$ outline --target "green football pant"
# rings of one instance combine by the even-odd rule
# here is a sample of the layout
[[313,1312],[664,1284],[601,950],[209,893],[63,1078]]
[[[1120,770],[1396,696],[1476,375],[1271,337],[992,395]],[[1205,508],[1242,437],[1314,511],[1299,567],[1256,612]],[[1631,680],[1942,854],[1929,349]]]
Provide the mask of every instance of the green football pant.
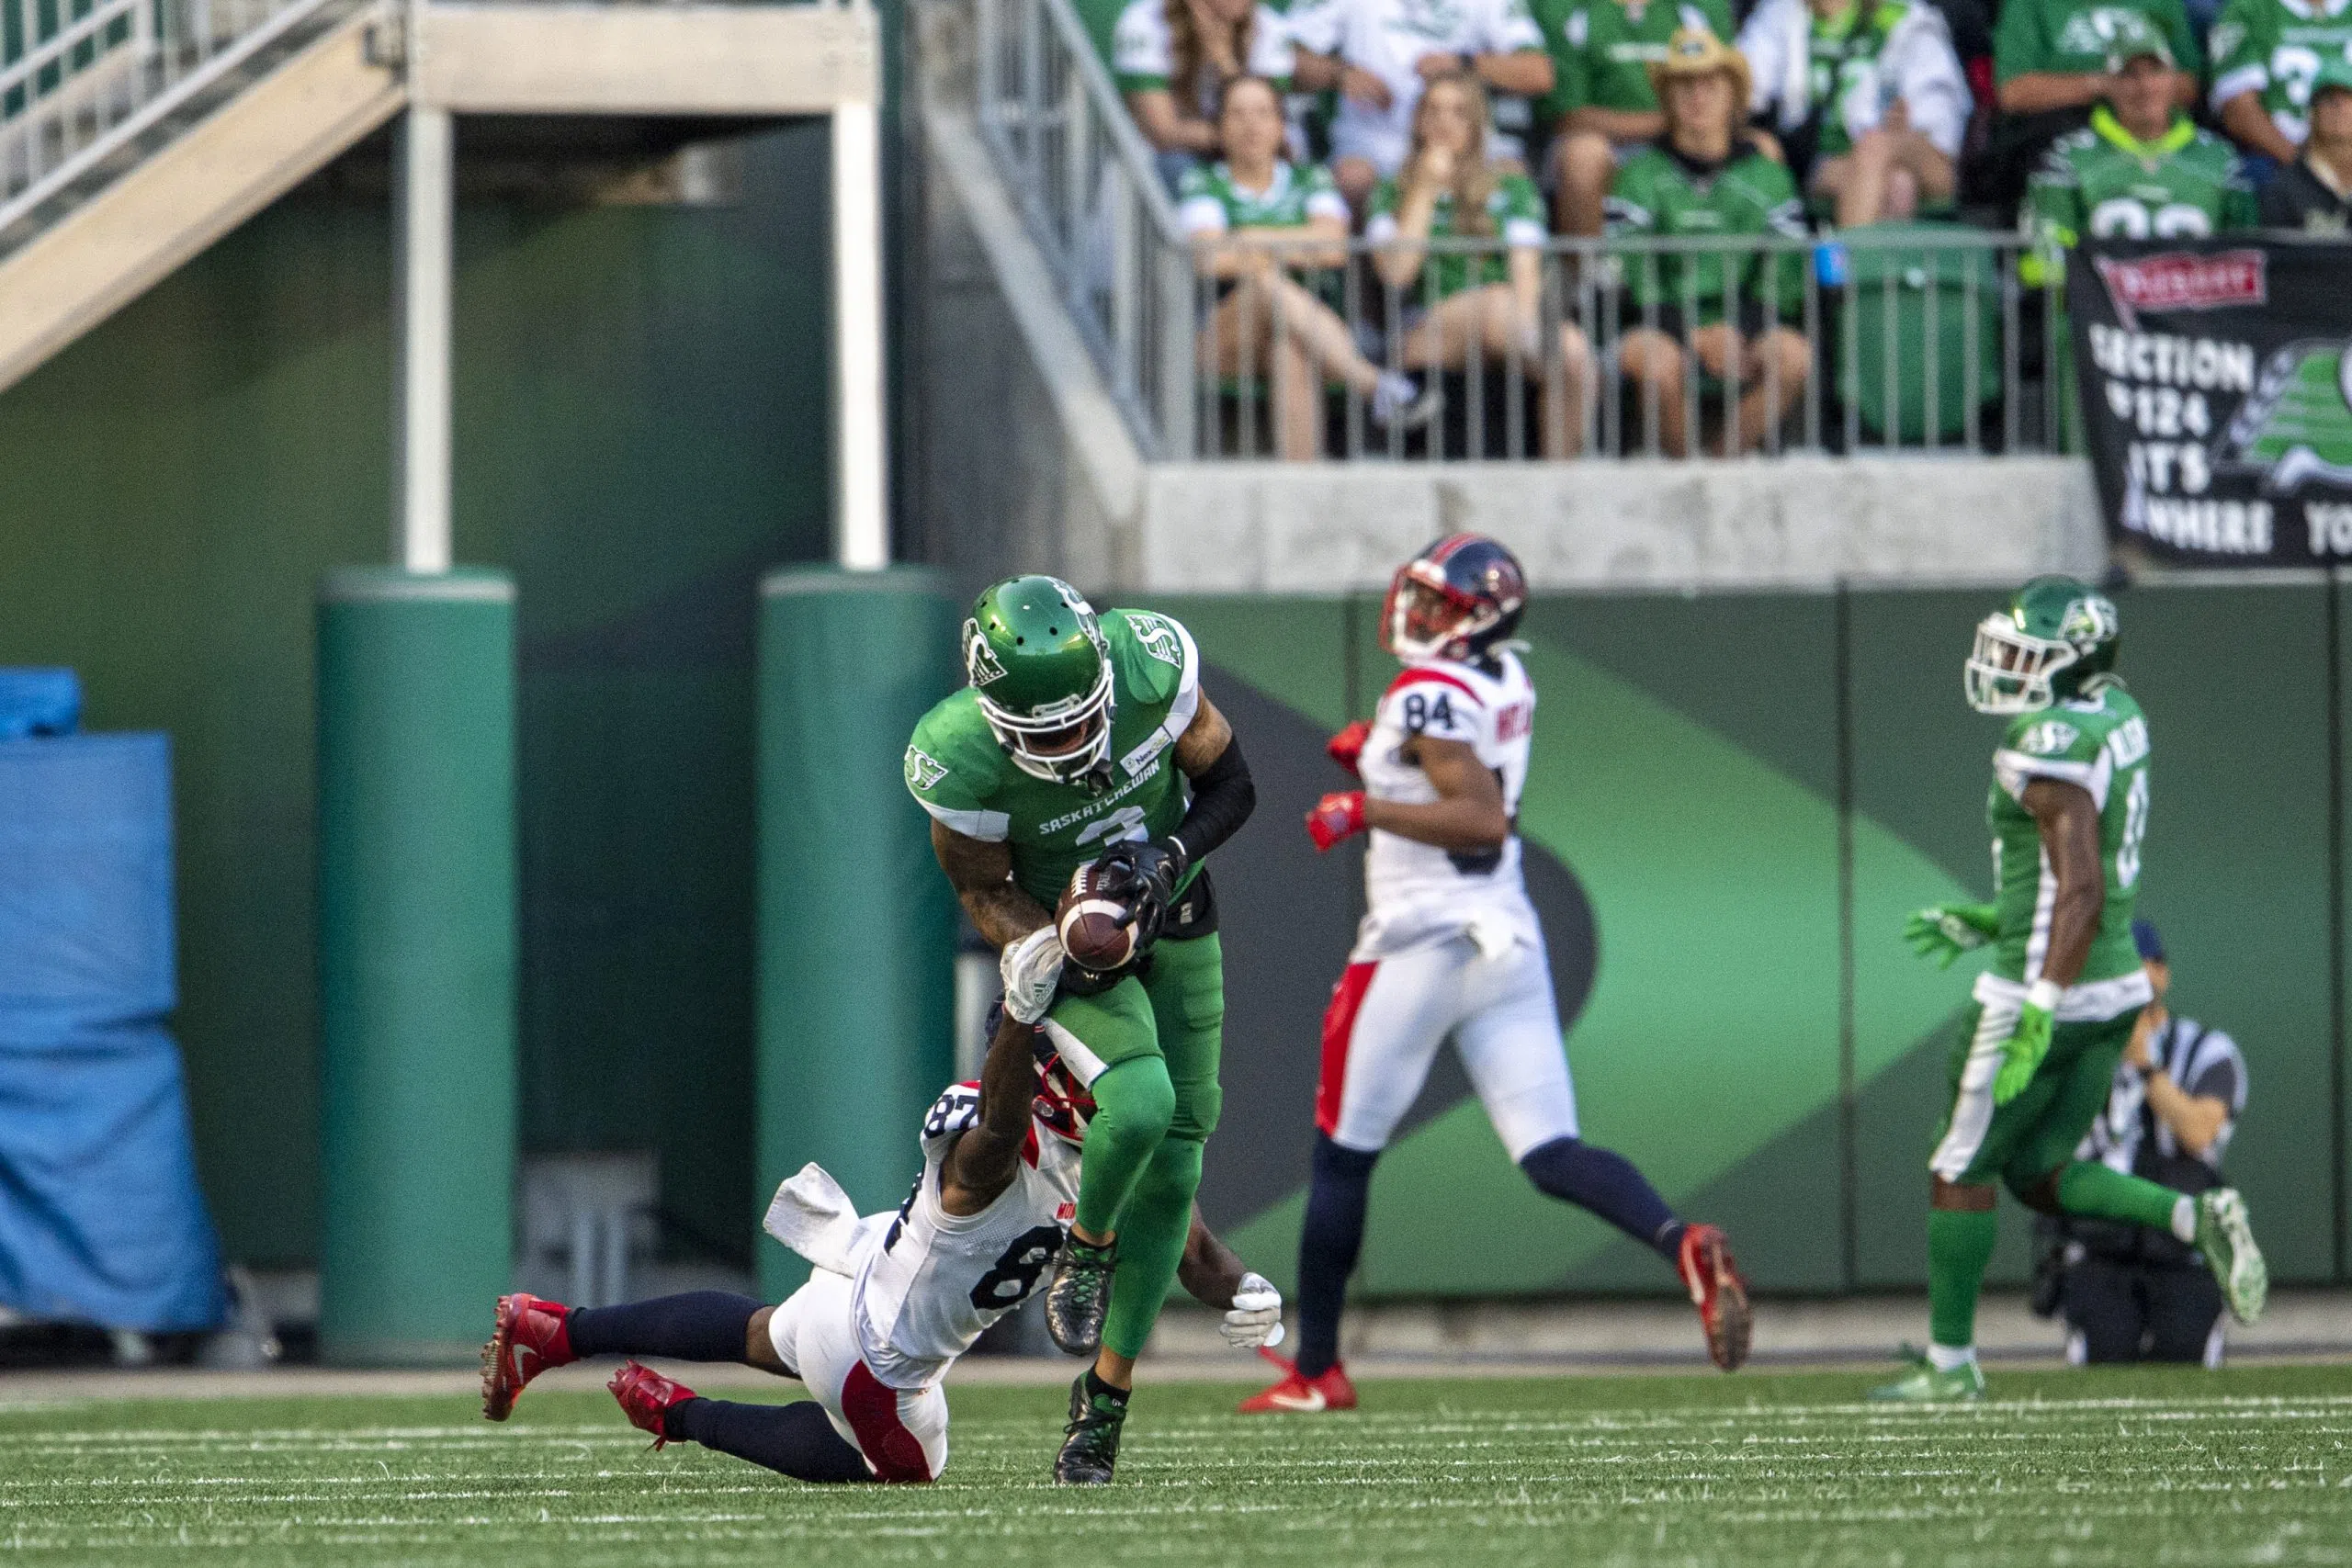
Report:
[[1117,1354],[1137,1355],[1177,1276],[1201,1169],[1202,1148],[1222,1111],[1218,1072],[1224,1009],[1221,944],[1213,935],[1157,944],[1148,977],[1127,976],[1100,996],[1062,998],[1047,1017],[1047,1035],[1080,1076],[1091,1075],[1096,1107],[1085,1142],[1076,1222],[1090,1234],[1116,1233],[1121,1252],[1102,1342]]
[[[2020,1199],[2055,1174],[2060,1201],[2071,1210],[2136,1219],[2154,1210],[2147,1192],[2111,1192],[2112,1184],[2071,1179],[2075,1151],[2109,1099],[2117,1065],[2132,1033],[2139,1010],[2102,1021],[2055,1024],[2049,1054],[2024,1090],[2005,1107],[1992,1104],[1992,1086],[2002,1060],[2002,1045],[2014,1029],[2018,1007],[2009,1003],[1971,1008],[1948,1066],[1953,1100],[1929,1165],[1934,1174],[1958,1185],[2006,1184]],[[1956,1348],[1973,1344],[1975,1306],[1997,1233],[1997,1221],[1992,1212],[1931,1211],[1928,1228],[1931,1337],[1937,1344]],[[2116,1180],[2162,1195],[2168,1211],[2169,1190],[2126,1176]]]

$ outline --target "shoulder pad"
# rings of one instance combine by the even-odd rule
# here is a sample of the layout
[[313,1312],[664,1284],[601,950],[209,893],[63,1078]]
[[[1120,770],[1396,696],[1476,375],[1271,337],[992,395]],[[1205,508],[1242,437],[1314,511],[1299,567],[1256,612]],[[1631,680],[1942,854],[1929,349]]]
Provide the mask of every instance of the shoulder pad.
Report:
[[944,1091],[926,1114],[922,1135],[925,1142],[934,1141],[967,1131],[978,1123],[979,1112],[979,1086],[974,1082],[951,1085]]
[[1145,610],[1114,608],[1100,617],[1124,694],[1152,705],[1170,703],[1186,686],[1198,683],[1197,653],[1189,633],[1173,618]]

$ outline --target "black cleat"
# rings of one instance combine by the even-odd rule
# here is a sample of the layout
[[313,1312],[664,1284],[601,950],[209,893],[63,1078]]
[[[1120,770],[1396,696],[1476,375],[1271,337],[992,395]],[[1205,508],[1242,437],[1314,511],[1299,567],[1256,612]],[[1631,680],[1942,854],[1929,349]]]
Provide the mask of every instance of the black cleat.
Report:
[[1070,1419],[1066,1428],[1066,1438],[1055,1461],[1054,1475],[1057,1484],[1090,1485],[1109,1483],[1113,1479],[1127,1404],[1127,1394],[1096,1380],[1091,1371],[1080,1374],[1071,1387]]
[[1116,1240],[1097,1247],[1083,1243],[1072,1235],[1065,1244],[1045,1302],[1045,1315],[1049,1336],[1059,1349],[1073,1356],[1091,1356],[1099,1351],[1116,1262]]

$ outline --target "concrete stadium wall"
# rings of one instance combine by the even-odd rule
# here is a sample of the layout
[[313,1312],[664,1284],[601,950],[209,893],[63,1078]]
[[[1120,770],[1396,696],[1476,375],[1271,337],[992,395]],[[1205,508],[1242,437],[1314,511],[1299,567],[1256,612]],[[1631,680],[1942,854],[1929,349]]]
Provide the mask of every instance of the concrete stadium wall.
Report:
[[[756,577],[773,564],[826,554],[829,510],[823,226],[824,129],[817,123],[765,133],[751,143],[741,205],[709,208],[467,202],[457,232],[456,532],[459,559],[511,569],[519,582],[523,1133],[526,1149],[658,1148],[671,1236],[741,1263],[755,1224],[750,1155],[752,854],[752,637]],[[283,1265],[314,1257],[318,1200],[313,923],[312,583],[327,566],[382,560],[390,548],[390,242],[380,170],[344,169],[272,207],[0,400],[0,662],[72,663],[84,673],[93,727],[167,728],[176,743],[183,1004],[174,1023],[187,1053],[202,1173],[232,1258]]]
[[[1832,593],[1543,595],[1524,627],[1541,697],[1533,771],[1521,811],[1532,892],[1544,914],[1586,1135],[1634,1157],[1685,1213],[1727,1224],[1760,1286],[1810,1292],[1924,1283],[1925,1161],[1948,1098],[1945,1066],[1972,973],[1917,962],[1897,935],[1907,910],[1989,888],[1984,806],[1998,725],[1965,706],[1959,671],[1987,592],[1916,590]],[[2249,1062],[2250,1107],[2229,1155],[2280,1280],[2346,1280],[2345,1045],[2338,954],[2345,947],[2344,593],[2315,575],[2303,581],[2130,589],[2121,594],[2124,673],[2152,715],[2155,795],[2139,909],[2162,926],[2175,959],[2177,1010],[2234,1035]],[[1203,1205],[1254,1265],[1288,1279],[1308,1165],[1319,1016],[1360,912],[1361,850],[1317,857],[1299,824],[1317,795],[1346,782],[1320,751],[1328,732],[1367,710],[1396,668],[1376,645],[1376,597],[1145,596],[1192,627],[1260,782],[1257,818],[1216,862],[1228,969],[1225,1122],[1210,1146]],[[1510,1166],[1449,1053],[1377,1173],[1361,1290],[1391,1296],[1660,1290],[1669,1282],[1656,1258],[1590,1218],[1539,1197]],[[2006,1201],[1998,1279],[2023,1277],[2027,1216]]]

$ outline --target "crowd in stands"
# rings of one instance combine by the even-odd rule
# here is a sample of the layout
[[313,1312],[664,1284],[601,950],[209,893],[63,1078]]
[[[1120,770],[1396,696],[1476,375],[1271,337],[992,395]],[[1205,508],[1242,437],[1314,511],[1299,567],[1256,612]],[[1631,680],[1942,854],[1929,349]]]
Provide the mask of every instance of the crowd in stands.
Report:
[[[1078,0],[1078,6],[1180,205],[1219,300],[1202,338],[1204,368],[1272,363],[1284,452],[1313,455],[1315,387],[1330,378],[1357,388],[1378,423],[1411,427],[1432,412],[1419,385],[1372,365],[1311,275],[1341,265],[1351,232],[1370,243],[1377,279],[1409,297],[1400,363],[1415,371],[1509,360],[1539,384],[1544,453],[1575,451],[1594,351],[1574,321],[1546,337],[1539,311],[1541,252],[1550,236],[1803,234],[1887,222],[1948,221],[2025,231],[2048,277],[2082,238],[2168,238],[2258,227],[2346,238],[2352,224],[2352,0]],[[1812,356],[1791,323],[1802,281],[1758,255],[1749,266],[1700,265],[1695,291],[1672,257],[1623,282],[1624,329],[1613,362],[1632,384],[1680,385],[1689,362],[1736,389],[1723,449],[1752,447],[1801,392]],[[1660,445],[1686,449],[1679,399],[1666,399]],[[1482,256],[1429,244],[1464,235],[1495,242]],[[1286,235],[1295,243],[1277,252],[1250,242]]]

